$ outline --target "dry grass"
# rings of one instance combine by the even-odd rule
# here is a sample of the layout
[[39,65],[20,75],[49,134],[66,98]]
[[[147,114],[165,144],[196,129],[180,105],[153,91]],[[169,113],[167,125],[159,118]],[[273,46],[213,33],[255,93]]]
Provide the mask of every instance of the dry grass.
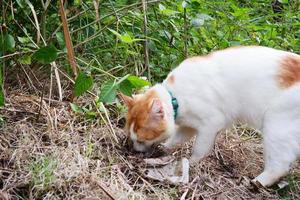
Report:
[[[46,100],[42,102],[42,108],[39,115],[40,98],[23,94],[19,90],[8,93],[6,108],[1,108],[1,115],[4,120],[1,125],[0,134],[0,199],[278,199],[283,198],[300,199],[300,178],[299,173],[300,169],[298,164],[285,179],[290,183],[288,187],[280,190],[276,189],[261,189],[255,190],[245,183],[260,172],[263,166],[261,140],[258,134],[254,131],[241,126],[235,127],[231,130],[221,134],[217,141],[214,152],[196,167],[191,170],[190,184],[175,186],[146,179],[139,171],[144,166],[142,162],[143,155],[135,154],[127,149],[126,139],[121,130],[115,126],[115,130],[119,143],[115,142],[107,126],[99,120],[88,119],[81,115],[76,115],[71,111],[68,103],[61,103],[53,101],[50,107]],[[190,155],[190,146],[186,145],[173,153],[178,157]],[[88,104],[89,98],[80,99],[80,104]]]

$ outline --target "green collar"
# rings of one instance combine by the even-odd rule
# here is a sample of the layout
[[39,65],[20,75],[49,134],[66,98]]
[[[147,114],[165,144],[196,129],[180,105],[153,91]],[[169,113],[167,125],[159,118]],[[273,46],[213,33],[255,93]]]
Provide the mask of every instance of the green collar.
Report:
[[170,91],[168,91],[171,97],[171,101],[174,113],[174,119],[176,120],[178,113],[178,107],[179,107],[178,103],[177,98],[174,97]]

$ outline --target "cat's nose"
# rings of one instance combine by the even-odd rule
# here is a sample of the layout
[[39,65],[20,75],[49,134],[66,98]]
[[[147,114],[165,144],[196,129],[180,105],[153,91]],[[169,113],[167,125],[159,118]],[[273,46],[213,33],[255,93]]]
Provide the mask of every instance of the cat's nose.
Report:
[[138,152],[145,152],[149,149],[145,144],[137,143],[139,142],[134,142],[133,145],[134,150]]

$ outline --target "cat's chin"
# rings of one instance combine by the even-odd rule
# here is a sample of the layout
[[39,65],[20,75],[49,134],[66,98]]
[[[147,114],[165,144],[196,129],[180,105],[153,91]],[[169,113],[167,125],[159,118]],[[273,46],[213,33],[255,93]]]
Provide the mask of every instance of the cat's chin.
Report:
[[151,148],[151,146],[148,146],[144,144],[139,144],[138,142],[134,142],[133,145],[133,149],[137,152],[146,152],[150,150]]

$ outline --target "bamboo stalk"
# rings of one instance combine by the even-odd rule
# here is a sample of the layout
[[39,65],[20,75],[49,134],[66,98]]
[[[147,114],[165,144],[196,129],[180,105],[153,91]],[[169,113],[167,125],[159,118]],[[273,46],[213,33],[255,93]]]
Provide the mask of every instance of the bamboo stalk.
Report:
[[73,71],[74,76],[77,77],[77,65],[74,54],[74,51],[71,39],[67,21],[64,9],[64,4],[63,0],[60,0],[59,3],[60,3],[60,7],[59,11],[61,18],[61,19],[63,26],[64,37],[65,39],[67,51],[68,60]]

